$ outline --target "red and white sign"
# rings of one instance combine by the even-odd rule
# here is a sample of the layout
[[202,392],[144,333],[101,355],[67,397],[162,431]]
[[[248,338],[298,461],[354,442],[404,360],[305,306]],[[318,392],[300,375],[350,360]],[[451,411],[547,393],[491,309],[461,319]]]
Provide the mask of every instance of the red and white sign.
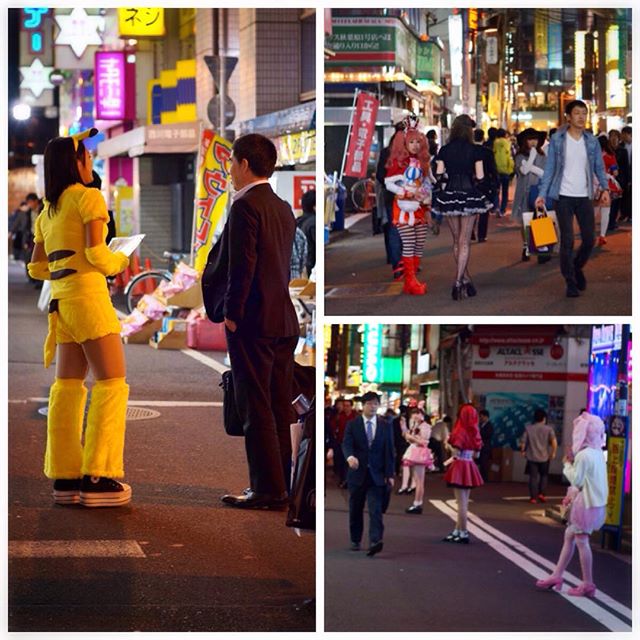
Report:
[[372,94],[365,92],[360,92],[357,96],[346,160],[344,175],[356,178],[362,178],[366,177],[369,155],[373,137],[379,104],[378,99]]
[[294,190],[292,208],[295,210],[302,210],[302,196],[308,191],[316,189],[316,181],[315,176],[296,175],[294,178]]

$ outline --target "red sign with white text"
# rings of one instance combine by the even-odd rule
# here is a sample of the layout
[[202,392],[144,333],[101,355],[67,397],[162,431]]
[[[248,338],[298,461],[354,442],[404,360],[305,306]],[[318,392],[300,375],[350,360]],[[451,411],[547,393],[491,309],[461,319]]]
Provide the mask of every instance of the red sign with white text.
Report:
[[366,92],[360,92],[356,100],[355,110],[352,123],[351,132],[347,153],[344,175],[356,178],[362,178],[366,177],[369,155],[376,121],[379,102],[375,96]]
[[298,175],[294,176],[293,187],[294,185],[293,210],[302,210],[302,197],[308,190],[315,190],[316,186],[315,175],[305,176]]

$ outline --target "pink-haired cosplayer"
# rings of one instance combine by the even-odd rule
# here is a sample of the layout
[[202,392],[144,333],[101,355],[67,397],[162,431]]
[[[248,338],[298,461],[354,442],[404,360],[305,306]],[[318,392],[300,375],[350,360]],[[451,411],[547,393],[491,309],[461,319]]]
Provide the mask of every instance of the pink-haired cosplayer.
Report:
[[547,589],[553,588],[559,591],[562,589],[563,574],[570,561],[577,545],[582,573],[582,582],[579,586],[568,589],[568,594],[575,596],[594,596],[596,591],[592,573],[592,553],[589,541],[589,534],[601,528],[605,520],[605,512],[608,496],[606,465],[602,449],[605,439],[605,429],[602,420],[597,416],[584,412],[574,421],[572,443],[573,463],[566,458],[563,473],[572,484],[563,500],[564,506],[569,506],[568,523],[564,538],[564,543],[556,566],[552,574],[547,578],[536,582],[537,587]]
[[426,137],[417,128],[417,119],[408,118],[405,130],[397,133],[392,142],[389,158],[386,165],[387,172],[385,180],[385,188],[394,194],[393,213],[393,225],[397,228],[402,241],[402,259],[404,267],[404,283],[403,292],[415,295],[426,294],[426,284],[419,282],[416,277],[423,251],[426,234],[426,225],[430,220],[431,196],[430,167],[430,159]]

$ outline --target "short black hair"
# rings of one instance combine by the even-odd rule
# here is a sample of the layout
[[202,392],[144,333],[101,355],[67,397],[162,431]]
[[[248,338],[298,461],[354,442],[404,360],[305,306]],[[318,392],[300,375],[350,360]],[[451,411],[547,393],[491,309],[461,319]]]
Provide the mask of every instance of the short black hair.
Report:
[[496,137],[499,138],[506,137],[507,133],[505,129],[503,128],[498,128],[496,133]]
[[450,424],[452,423],[452,418],[450,416],[447,415],[443,417],[443,422]]
[[474,132],[474,141],[477,142],[482,142],[484,139],[484,131],[481,129],[475,129]]
[[31,192],[26,195],[25,200],[39,200],[39,199],[36,193]]
[[260,134],[247,134],[236,139],[233,144],[233,156],[240,162],[246,158],[250,169],[255,176],[263,178],[269,178],[273,174],[277,160],[277,154],[276,147],[270,139]]
[[541,422],[547,418],[547,414],[543,409],[539,408],[535,410],[534,415],[534,422],[539,423],[537,422]]
[[316,195],[316,189],[312,189],[305,192],[302,196],[301,200],[301,204],[303,212],[308,213],[315,213]]
[[434,129],[432,129],[427,132],[426,137],[428,139],[437,139],[437,131]]
[[581,100],[572,100],[565,105],[565,114],[570,116],[574,108],[580,107],[583,108],[588,112],[588,108],[586,103]]
[[552,127],[549,131],[549,139],[557,132],[557,128],[556,127]]
[[625,126],[621,129],[621,133],[625,133],[632,134],[632,127],[628,125],[626,126]]
[[479,411],[479,415],[482,415],[487,417],[488,419],[490,416],[489,412],[485,409],[483,409]]

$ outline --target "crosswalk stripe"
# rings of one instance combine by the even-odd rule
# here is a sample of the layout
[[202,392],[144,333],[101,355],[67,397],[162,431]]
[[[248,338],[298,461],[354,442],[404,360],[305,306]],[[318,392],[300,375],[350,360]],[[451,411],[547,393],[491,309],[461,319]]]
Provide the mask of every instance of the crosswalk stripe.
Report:
[[215,370],[220,373],[223,373],[230,368],[218,362],[211,357],[207,356],[200,352],[192,349],[182,349],[180,352],[198,361]]
[[[467,530],[477,538],[484,542],[502,556],[536,579],[542,579],[548,577],[548,573],[534,563],[510,548],[504,543],[477,525],[469,521]],[[590,599],[570,596],[564,592],[554,592],[589,615],[611,631],[630,632],[632,627]],[[457,511],[441,500],[430,500],[431,504],[455,522],[457,518]],[[525,549],[524,545],[517,543],[519,549]],[[478,518],[468,518],[472,521]]]
[[[128,406],[139,407],[218,407],[222,407],[223,403],[219,401],[168,401],[146,400],[128,400]],[[48,397],[31,397],[24,400],[14,399],[7,401],[12,404],[25,404],[29,402],[48,403]]]
[[[497,529],[475,514],[469,513],[467,518],[497,538],[510,545],[517,551],[551,571],[555,568],[555,564],[501,531]],[[598,589],[596,593],[595,599],[599,600],[608,607],[616,611],[630,620],[632,619],[632,614],[631,609],[620,603]],[[581,583],[581,579],[565,570],[564,577],[565,582],[573,585],[577,585]],[[454,499],[446,502],[452,509],[456,508]]]
[[30,540],[9,540],[8,545],[8,553],[10,558],[70,558],[103,557],[113,558],[120,557],[132,557],[145,558],[146,556],[138,543],[133,540],[42,540],[38,541]]

